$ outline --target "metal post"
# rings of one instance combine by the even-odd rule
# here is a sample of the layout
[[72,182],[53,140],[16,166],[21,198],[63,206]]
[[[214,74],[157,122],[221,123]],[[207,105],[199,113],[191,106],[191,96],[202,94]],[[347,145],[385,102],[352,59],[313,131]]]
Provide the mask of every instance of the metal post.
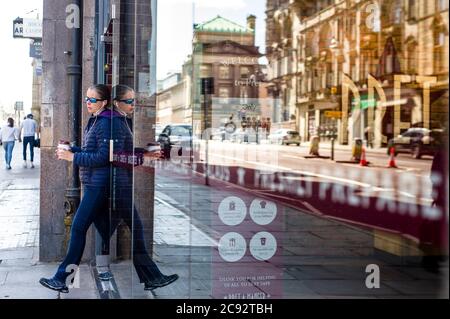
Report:
[[331,160],[334,161],[334,150],[335,142],[335,138],[333,138],[335,137],[331,138]]
[[206,136],[205,147],[205,185],[209,186],[209,171],[208,173],[209,168],[208,166],[209,158],[208,154],[209,150],[209,131],[207,130],[208,126],[208,97],[209,97],[206,91],[205,90],[204,99],[204,106],[205,112],[204,110],[205,122],[205,132],[207,132]]
[[256,125],[256,143],[258,146],[259,142],[258,130],[259,132],[258,128],[258,124],[256,123],[255,127]]
[[[105,52],[105,42],[101,40],[100,34],[104,27],[105,20],[104,17],[106,9],[104,0],[95,2],[95,33],[99,35],[96,42],[97,49],[95,52],[95,56],[96,66],[94,69],[94,77],[98,84],[105,84],[105,70],[104,72],[105,62],[104,56]],[[95,232],[95,264],[97,268],[102,267],[107,267],[109,264],[109,257],[110,251],[109,246],[109,242],[105,242],[98,231],[97,229]]]
[[210,125],[208,107],[209,109],[209,99],[210,95],[214,93],[214,78],[210,77],[211,78],[201,78],[201,95],[203,95],[203,101],[204,109],[203,113],[204,117],[204,132],[206,132],[205,147],[205,185],[209,185],[208,167],[209,155],[208,157],[209,147],[210,132],[208,129]]
[[[73,141],[78,144],[80,140],[80,115],[81,87],[81,79],[82,71],[80,63],[82,41],[81,37],[82,23],[82,17],[80,14],[80,28],[72,28],[72,40],[71,63],[67,68],[67,75],[69,76],[71,85],[70,108],[70,112],[72,124],[71,131],[71,136]],[[72,172],[69,185],[66,189],[65,196],[66,199],[64,204],[66,212],[65,222],[67,226],[71,225],[74,213],[78,207],[80,199],[80,190],[79,171],[76,166],[72,166]],[[75,0],[74,4],[80,8],[80,12],[82,12],[82,0]]]

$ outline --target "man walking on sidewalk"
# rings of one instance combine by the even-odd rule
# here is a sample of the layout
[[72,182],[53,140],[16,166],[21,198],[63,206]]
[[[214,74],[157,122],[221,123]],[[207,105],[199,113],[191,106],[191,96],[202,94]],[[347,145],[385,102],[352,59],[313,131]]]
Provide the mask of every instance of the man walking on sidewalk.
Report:
[[23,133],[23,161],[24,159],[23,167],[27,169],[27,145],[30,144],[30,168],[34,168],[33,160],[34,158],[35,134],[39,139],[39,132],[37,122],[33,118],[33,114],[28,114],[26,118],[22,123],[20,129],[20,136],[21,138]]

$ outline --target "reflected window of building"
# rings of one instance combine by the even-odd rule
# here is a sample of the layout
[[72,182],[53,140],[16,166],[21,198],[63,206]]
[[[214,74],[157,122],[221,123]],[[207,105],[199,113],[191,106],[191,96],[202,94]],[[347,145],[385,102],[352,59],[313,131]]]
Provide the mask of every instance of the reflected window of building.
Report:
[[241,102],[242,104],[246,104],[248,101],[248,87],[241,87],[240,90],[240,96]]
[[315,91],[320,89],[320,82],[319,71],[316,67],[314,70],[313,76],[314,74],[313,82],[313,86],[312,90]]
[[290,39],[292,35],[292,23],[290,17],[291,16],[287,16],[283,24],[283,38],[286,39]]
[[434,69],[435,73],[440,73],[443,69],[446,57],[445,56],[445,35],[444,31],[440,28],[439,27],[435,29],[434,34]]
[[402,1],[398,0],[396,0],[394,7],[393,16],[393,20],[391,21],[395,24],[400,24],[402,21],[402,12],[403,10],[402,5]]
[[408,7],[408,19],[416,19],[416,9],[417,11],[416,4],[416,0],[409,0]]
[[448,0],[438,0],[438,10],[440,11],[447,10],[448,8]]
[[407,55],[405,60],[406,66],[406,71],[410,74],[416,74],[417,72],[417,68],[418,58],[417,60],[418,54],[417,47],[417,43],[414,39],[410,39],[407,44],[407,48],[406,53]]
[[220,103],[224,104],[227,103],[229,98],[230,98],[231,94],[231,89],[228,87],[220,87],[219,89],[219,93]]
[[390,53],[386,55],[386,66],[385,70],[386,74],[392,74],[393,72],[393,55],[394,54]]
[[240,69],[240,77],[244,79],[248,78],[250,74],[250,68],[245,66],[242,66]]
[[298,45],[297,52],[298,60],[301,61],[304,59],[304,55],[303,44],[304,40],[303,37],[298,37]]
[[308,93],[312,91],[312,71],[309,71],[308,69],[306,76],[307,81],[306,85],[307,87],[307,91]]
[[219,75],[220,79],[229,79],[230,77],[230,67],[225,65],[223,65],[219,67]]
[[297,93],[298,95],[302,95],[303,93],[303,81],[301,76],[297,78]]
[[425,0],[421,3],[423,3],[423,16],[427,16],[432,14],[434,13],[435,5],[435,1],[425,1]]
[[369,72],[369,59],[367,53],[362,52],[361,55],[361,75],[363,79],[366,79]]
[[353,13],[349,18],[348,20],[350,32],[350,40],[354,41],[355,39],[356,41],[357,32],[356,17]]
[[356,61],[356,57],[353,55],[352,57],[351,55],[350,62],[351,71],[350,73],[352,80],[353,78],[355,82],[356,81],[358,80],[358,75],[359,75],[357,71]]
[[[284,106],[285,108],[289,105],[290,97],[290,89],[288,88],[286,88],[283,93],[283,100]],[[286,108],[283,113],[283,121],[287,121],[288,119],[288,115],[285,114],[288,114],[288,109],[287,111]]]
[[207,77],[211,77],[212,75],[212,66],[209,64],[204,64],[200,66],[200,77],[202,78]]

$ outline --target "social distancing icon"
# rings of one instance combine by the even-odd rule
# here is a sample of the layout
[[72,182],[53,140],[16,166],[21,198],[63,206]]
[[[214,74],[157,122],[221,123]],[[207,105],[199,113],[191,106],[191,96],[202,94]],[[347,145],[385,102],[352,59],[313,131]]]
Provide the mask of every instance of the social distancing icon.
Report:
[[237,197],[232,196],[224,199],[220,204],[218,210],[218,214],[220,219],[225,225],[230,226],[235,226],[241,224],[244,220],[247,214],[247,207],[244,201]]

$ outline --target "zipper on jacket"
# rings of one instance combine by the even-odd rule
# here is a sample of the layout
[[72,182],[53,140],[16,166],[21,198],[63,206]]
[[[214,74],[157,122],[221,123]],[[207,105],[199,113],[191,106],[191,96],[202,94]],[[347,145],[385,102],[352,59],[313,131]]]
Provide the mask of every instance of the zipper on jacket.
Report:
[[109,157],[110,163],[112,163],[114,159],[113,158],[113,152],[114,140],[111,139],[110,142],[110,152]]

